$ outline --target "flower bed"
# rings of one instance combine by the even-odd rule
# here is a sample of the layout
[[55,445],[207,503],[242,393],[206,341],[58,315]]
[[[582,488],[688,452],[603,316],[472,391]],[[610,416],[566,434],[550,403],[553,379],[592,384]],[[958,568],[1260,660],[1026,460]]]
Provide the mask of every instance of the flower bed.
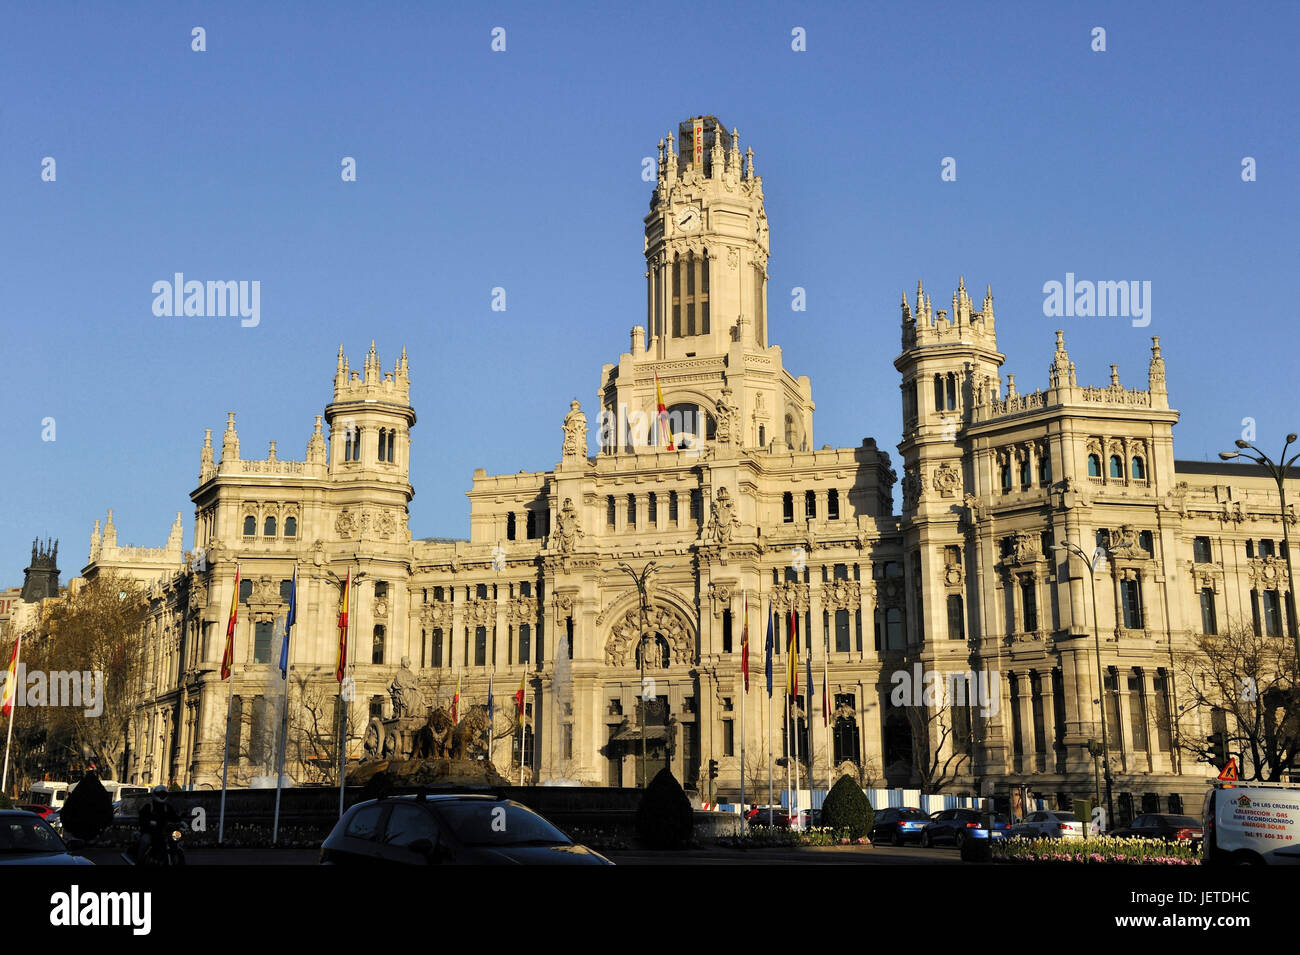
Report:
[[992,857],[995,863],[1127,864],[1132,865],[1199,865],[1199,856],[1188,843],[1168,843],[1142,839],[1101,836],[1077,840],[1055,839],[1013,839],[993,842]]
[[801,832],[786,828],[774,827],[750,826],[742,835],[720,839],[718,845],[738,849],[809,846],[828,846],[858,844],[868,844],[864,838],[855,842],[850,838],[848,829],[835,830],[824,827],[807,829]]

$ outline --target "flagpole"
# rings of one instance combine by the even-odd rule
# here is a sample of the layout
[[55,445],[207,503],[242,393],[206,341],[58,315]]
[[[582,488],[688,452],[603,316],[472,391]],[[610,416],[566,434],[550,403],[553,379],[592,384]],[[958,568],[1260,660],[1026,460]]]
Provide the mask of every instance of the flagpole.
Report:
[[233,700],[233,680],[228,695],[228,706],[223,751],[223,761],[222,788],[220,804],[219,823],[218,845],[223,844],[225,811],[227,788],[229,757],[229,737]]
[[17,637],[15,647],[13,663],[12,680],[6,678],[5,695],[9,697],[9,723],[7,733],[3,770],[0,776],[0,794],[7,793],[7,774],[10,758],[10,753],[15,706],[17,698],[17,688],[14,684],[17,680],[21,651],[21,632]]
[[[345,797],[345,781],[347,730],[349,719],[350,693],[346,691],[347,683],[342,683],[340,693],[343,703],[340,732],[339,787],[339,818],[343,816]],[[345,591],[345,605],[348,610],[348,619],[345,628],[345,658],[341,662],[346,678],[350,657],[352,653],[353,619],[355,615],[355,608],[350,594],[356,590],[356,578],[352,578],[350,591]],[[382,756],[383,742],[381,738],[379,750]]]
[[519,714],[520,734],[519,773],[519,786],[522,788],[524,784],[524,769],[526,710],[526,673],[525,675],[524,690]]
[[287,746],[288,712],[288,700],[289,690],[286,676],[284,690],[284,698],[282,706],[281,739],[280,756],[277,769],[277,786],[272,840],[273,846],[277,844],[278,836],[278,825],[280,810],[282,784]]
[[771,671],[774,664],[772,659],[775,649],[774,625],[772,618],[772,608],[769,602],[768,640],[765,644],[768,695],[767,746],[769,758],[769,797],[768,806],[769,816],[768,821],[770,826],[772,822],[771,816],[774,796],[774,761],[775,757],[773,735],[773,707],[772,678]]
[[794,638],[793,645],[794,655],[790,663],[794,672],[794,684],[796,692],[794,697],[791,701],[793,732],[794,775],[794,788],[791,799],[792,805],[795,810],[796,830],[802,831],[802,821],[799,812],[799,797],[800,777],[799,754],[798,721],[798,661],[797,657],[798,645],[798,634],[797,611],[793,607],[793,593],[792,596],[792,615],[794,622]]
[[824,713],[824,732],[826,744],[827,773],[828,787],[827,792],[828,796],[832,785],[832,779],[833,747],[829,725],[829,718],[831,711],[831,705],[829,693],[828,667],[829,649],[829,631],[826,635],[826,651],[824,657],[823,707]]
[[742,673],[741,718],[740,783],[740,802],[742,817],[745,810],[745,710],[747,701],[748,685],[747,671],[748,667],[748,625],[747,592],[744,592],[743,612],[745,617],[742,627],[742,663],[745,669]]

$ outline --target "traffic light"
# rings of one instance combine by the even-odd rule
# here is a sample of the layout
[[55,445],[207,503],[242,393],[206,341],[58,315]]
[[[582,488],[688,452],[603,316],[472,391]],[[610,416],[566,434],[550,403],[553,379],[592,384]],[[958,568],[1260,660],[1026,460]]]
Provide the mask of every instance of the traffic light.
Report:
[[718,777],[718,764],[716,759],[710,759],[708,767],[708,776],[709,780],[716,780]]
[[1228,761],[1226,732],[1217,732],[1207,737],[1207,742],[1209,746],[1210,759],[1213,765],[1222,768]]

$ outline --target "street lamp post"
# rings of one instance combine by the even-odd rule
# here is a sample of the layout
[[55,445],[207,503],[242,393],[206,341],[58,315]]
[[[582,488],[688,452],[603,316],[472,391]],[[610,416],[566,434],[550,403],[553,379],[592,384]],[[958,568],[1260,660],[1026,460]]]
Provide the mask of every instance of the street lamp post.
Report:
[[[1297,626],[1296,611],[1296,595],[1287,525],[1285,480],[1291,467],[1300,457],[1300,451],[1287,459],[1287,452],[1290,446],[1297,441],[1297,434],[1289,433],[1277,463],[1253,445],[1242,439],[1235,441],[1238,451],[1220,452],[1220,459],[1228,461],[1242,456],[1265,468],[1277,484],[1280,501],[1280,517],[1282,526],[1284,555],[1288,578],[1288,599],[1285,603],[1288,629],[1296,644],[1297,662],[1300,667],[1300,630]],[[1251,450],[1254,454],[1242,453]]]
[[1090,584],[1093,610],[1094,640],[1098,695],[1097,699],[1102,732],[1102,754],[1107,806],[1107,829],[1113,822],[1114,817],[1113,798],[1113,780],[1110,763],[1107,725],[1104,703],[1105,688],[1102,673],[1100,648],[1099,624],[1094,573],[1106,558],[1106,549],[1099,545],[1091,558],[1077,545],[1067,541],[1051,548],[1055,551],[1065,551],[1081,558],[1088,569],[1087,579]]
[[639,600],[640,624],[638,644],[639,670],[641,674],[641,713],[640,717],[641,743],[641,771],[643,788],[649,782],[646,778],[647,762],[646,725],[648,713],[646,705],[644,676],[645,664],[645,655],[646,621],[648,606],[648,581],[655,568],[655,561],[651,560],[643,568],[639,576],[630,565],[625,562],[620,563],[620,568],[630,576],[638,590]]

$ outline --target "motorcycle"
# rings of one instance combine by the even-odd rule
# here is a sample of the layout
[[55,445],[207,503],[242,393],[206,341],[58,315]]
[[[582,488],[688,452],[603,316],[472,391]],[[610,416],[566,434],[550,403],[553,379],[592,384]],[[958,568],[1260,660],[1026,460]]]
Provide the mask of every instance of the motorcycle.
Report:
[[185,856],[180,844],[184,832],[188,830],[188,825],[182,821],[170,827],[159,835],[154,835],[149,838],[147,847],[142,858],[138,858],[138,848],[131,852],[121,852],[121,858],[129,865],[156,866],[177,866],[185,864]]

